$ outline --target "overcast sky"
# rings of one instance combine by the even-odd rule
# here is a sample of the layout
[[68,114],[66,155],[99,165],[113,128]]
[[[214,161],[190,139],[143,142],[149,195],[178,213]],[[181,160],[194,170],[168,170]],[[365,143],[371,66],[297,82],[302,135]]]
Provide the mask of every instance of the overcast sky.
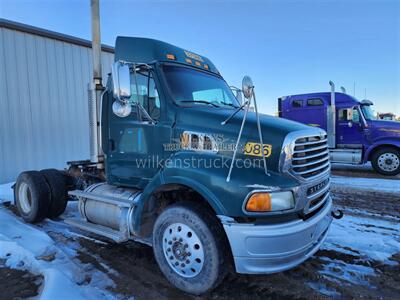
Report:
[[[262,111],[273,114],[277,109],[277,97],[285,95],[329,90],[328,80],[333,80],[337,87],[344,86],[353,95],[355,82],[355,96],[363,100],[365,95],[375,102],[376,111],[385,112],[394,112],[400,116],[400,1],[360,1],[356,0],[338,1],[187,1],[151,1],[147,0],[125,1],[112,1],[100,0],[102,42],[113,46],[116,35],[148,37],[162,40],[201,54],[211,59],[229,83],[240,87],[243,75],[249,74],[255,83],[257,96]],[[44,1],[0,0],[0,17],[90,40],[90,0],[51,0]]]

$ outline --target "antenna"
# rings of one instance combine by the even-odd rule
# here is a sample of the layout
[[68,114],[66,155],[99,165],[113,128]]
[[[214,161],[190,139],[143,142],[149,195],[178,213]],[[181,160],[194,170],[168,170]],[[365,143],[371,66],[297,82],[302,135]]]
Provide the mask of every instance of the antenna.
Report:
[[354,80],[353,87],[353,95],[355,98],[356,92],[356,83]]

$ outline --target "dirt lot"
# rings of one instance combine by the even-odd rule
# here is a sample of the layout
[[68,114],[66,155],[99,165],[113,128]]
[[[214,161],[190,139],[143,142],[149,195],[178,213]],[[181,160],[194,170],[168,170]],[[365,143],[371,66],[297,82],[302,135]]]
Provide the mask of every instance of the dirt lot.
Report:
[[[94,235],[86,239],[79,230],[73,230],[62,222],[46,221],[38,225],[54,239],[60,249],[75,248],[77,254],[70,259],[93,270],[103,272],[116,284],[107,288],[118,298],[153,299],[275,299],[326,299],[330,298],[345,299],[400,299],[400,251],[398,247],[400,239],[400,195],[391,193],[375,193],[345,189],[333,189],[332,195],[336,206],[344,210],[345,216],[342,220],[335,220],[325,245],[312,258],[296,268],[279,274],[258,276],[230,274],[216,290],[202,297],[193,297],[171,287],[161,274],[153,257],[152,248],[133,242],[117,245]],[[37,290],[38,278],[34,277],[29,280],[29,274],[22,274],[31,282],[30,288],[32,296]],[[4,271],[0,270],[0,290],[4,288]],[[383,255],[388,255],[387,259],[381,259]],[[88,283],[93,278],[87,278]],[[391,244],[395,249],[390,250]]]
[[43,281],[43,277],[38,275],[34,275],[26,271],[11,269],[4,267],[4,261],[0,259],[0,299],[21,299],[33,297],[39,295],[39,289]]

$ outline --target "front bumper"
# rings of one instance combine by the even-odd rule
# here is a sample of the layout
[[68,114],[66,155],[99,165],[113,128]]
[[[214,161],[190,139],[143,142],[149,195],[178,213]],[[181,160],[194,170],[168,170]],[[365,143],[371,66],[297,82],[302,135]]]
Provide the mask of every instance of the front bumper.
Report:
[[283,271],[294,267],[306,260],[316,252],[324,241],[327,235],[329,227],[332,221],[331,210],[332,212],[332,201],[329,196],[324,206],[318,213],[309,219],[305,220],[298,220],[282,224],[264,225],[229,223],[227,222],[223,225],[230,244],[234,260],[236,270],[238,273],[253,274],[262,274],[273,273]]

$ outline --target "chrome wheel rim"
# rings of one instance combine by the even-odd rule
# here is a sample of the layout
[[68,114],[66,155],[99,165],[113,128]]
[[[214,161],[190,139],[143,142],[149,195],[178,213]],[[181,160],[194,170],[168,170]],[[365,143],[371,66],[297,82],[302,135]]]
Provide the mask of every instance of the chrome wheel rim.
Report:
[[29,213],[31,210],[32,205],[31,192],[29,187],[27,183],[24,182],[20,184],[18,193],[20,206],[22,210],[25,214]]
[[400,165],[400,160],[398,156],[396,154],[392,153],[384,153],[378,157],[378,166],[383,170],[389,172],[393,171],[398,169]]
[[194,277],[200,273],[204,264],[204,248],[198,236],[193,229],[186,225],[181,223],[175,223],[168,226],[163,233],[163,253],[170,267],[179,275],[187,278]]

